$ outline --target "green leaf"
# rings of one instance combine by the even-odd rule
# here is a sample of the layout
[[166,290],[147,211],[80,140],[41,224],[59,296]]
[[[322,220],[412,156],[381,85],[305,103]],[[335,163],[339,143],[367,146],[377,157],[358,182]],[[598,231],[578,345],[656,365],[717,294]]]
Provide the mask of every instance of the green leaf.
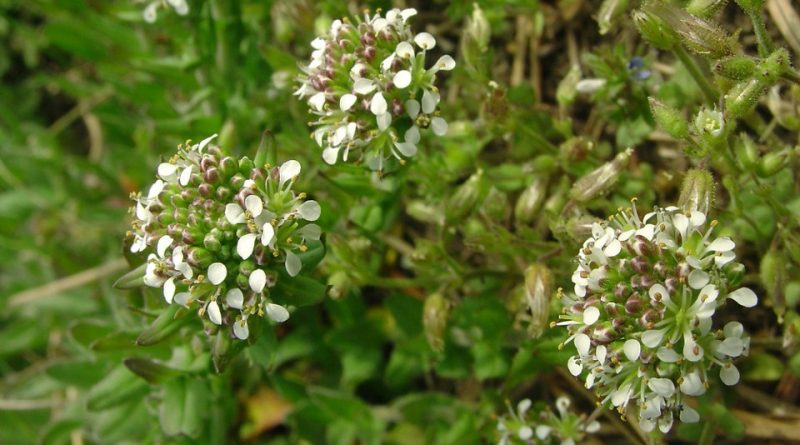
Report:
[[63,383],[81,388],[88,388],[100,381],[107,373],[107,363],[99,362],[95,360],[81,359],[75,359],[55,363],[49,366],[45,371],[49,376]]
[[277,302],[284,304],[293,305],[298,307],[312,305],[318,303],[324,299],[326,295],[327,289],[326,285],[312,278],[303,275],[299,275],[294,277],[283,277],[277,283],[274,289],[274,295]]
[[126,273],[114,282],[113,287],[119,289],[135,289],[144,285],[144,281],[145,271],[147,264],[145,263]]
[[158,317],[147,327],[145,328],[136,340],[136,344],[140,346],[151,346],[160,343],[176,332],[180,328],[194,319],[188,310],[184,310],[180,305],[173,304],[162,310]]
[[126,358],[123,362],[126,367],[135,374],[142,378],[150,384],[160,384],[167,380],[171,379],[182,374],[182,371],[160,364],[148,359],[142,358]]
[[106,409],[141,399],[149,392],[149,386],[142,380],[134,374],[122,364],[115,368],[102,380],[89,391],[87,405],[89,409],[94,411]]
[[159,417],[164,433],[170,436],[183,435],[192,438],[199,437],[203,429],[204,415],[206,411],[209,388],[200,379],[178,378],[169,381],[163,387],[163,397],[159,412]]

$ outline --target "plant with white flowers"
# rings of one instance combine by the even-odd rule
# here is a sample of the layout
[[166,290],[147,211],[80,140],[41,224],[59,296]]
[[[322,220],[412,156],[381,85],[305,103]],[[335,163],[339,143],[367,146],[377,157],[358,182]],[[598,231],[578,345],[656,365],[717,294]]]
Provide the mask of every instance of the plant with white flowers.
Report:
[[160,8],[165,8],[170,7],[179,15],[184,16],[189,13],[189,7],[186,0],[156,0],[150,2],[145,8],[142,13],[143,19],[148,23],[153,23],[157,20],[158,10]]
[[300,254],[308,250],[308,243],[320,240],[320,227],[311,223],[320,217],[320,204],[291,189],[301,170],[300,164],[292,159],[279,167],[257,166],[247,157],[236,159],[224,153],[220,147],[211,144],[213,136],[198,143],[181,145],[174,157],[158,166],[157,179],[145,196],[135,196],[131,252],[149,251],[143,278],[145,286],[162,288],[166,303],[198,308],[198,314],[218,326],[232,326],[232,334],[241,340],[249,337],[248,317],[265,316],[278,323],[288,320],[289,311],[271,299],[271,289],[284,271],[291,279],[302,269]]
[[551,445],[575,445],[583,442],[587,433],[591,434],[601,429],[598,421],[587,419],[585,415],[578,415],[570,410],[571,400],[565,396],[561,396],[556,401],[557,416],[549,407],[543,406],[534,407],[530,399],[524,399],[518,402],[516,412],[509,407],[509,414],[498,418],[497,429],[500,437],[497,445],[522,444]]
[[608,225],[594,224],[591,236],[584,243],[577,256],[578,265],[572,277],[575,292],[561,296],[564,307],[559,324],[570,331],[566,343],[573,343],[578,353],[568,360],[568,370],[575,376],[583,375],[586,387],[596,392],[602,404],[616,407],[622,415],[628,413],[632,401],[638,409],[638,420],[642,430],[651,431],[657,427],[663,432],[670,431],[675,415],[683,422],[699,422],[699,415],[687,402],[688,398],[704,394],[716,374],[726,386],[739,382],[739,373],[732,360],[748,354],[749,340],[740,322],[729,322],[720,329],[713,329],[714,312],[729,300],[748,308],[757,305],[757,297],[751,289],[739,286],[745,267],[735,261],[734,242],[729,237],[713,237],[716,221],[709,221],[703,212],[681,210],[676,207],[658,208],[640,219],[634,207],[615,216]]
[[425,31],[414,36],[407,21],[418,12],[414,9],[392,9],[383,16],[379,13],[349,20],[335,20],[326,36],[315,39],[311,44],[313,51],[311,60],[300,79],[301,85],[295,93],[300,99],[306,99],[311,111],[318,119],[310,124],[316,127],[312,134],[319,146],[323,148],[322,157],[329,164],[335,164],[339,160],[363,160],[373,169],[382,170],[385,160],[393,156],[401,161],[415,155],[420,138],[420,130],[429,128],[437,135],[445,135],[449,124],[439,115],[440,96],[436,85],[437,72],[452,70],[455,66],[455,60],[449,55],[442,56],[431,66],[426,68],[426,53],[435,47],[436,39]]

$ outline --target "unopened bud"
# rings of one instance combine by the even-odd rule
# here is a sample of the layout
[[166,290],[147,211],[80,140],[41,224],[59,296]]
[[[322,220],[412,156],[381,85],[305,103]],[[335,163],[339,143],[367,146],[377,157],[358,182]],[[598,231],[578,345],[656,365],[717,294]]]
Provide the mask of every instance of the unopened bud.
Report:
[[491,219],[497,221],[502,221],[506,219],[510,206],[507,194],[494,187],[491,187],[481,207],[481,211]]
[[406,205],[406,213],[413,218],[419,221],[432,224],[444,224],[442,212],[439,208],[429,204],[422,200],[411,200]]
[[611,161],[604,164],[580,178],[573,186],[570,192],[570,197],[577,202],[585,202],[602,195],[609,191],[612,186],[617,182],[619,175],[627,166],[630,158],[633,152],[633,148],[629,148],[620,153]]
[[486,193],[486,185],[483,176],[482,170],[479,170],[469,178],[466,182],[459,186],[449,200],[445,212],[447,220],[451,221],[462,219],[471,213],[480,200]]
[[450,307],[448,300],[442,294],[437,292],[428,296],[424,302],[423,313],[423,325],[427,341],[433,351],[442,351],[444,347],[444,333],[446,328]]
[[678,42],[678,37],[674,30],[669,27],[660,19],[656,16],[649,13],[643,10],[637,10],[632,13],[632,17],[633,21],[643,38],[659,49],[666,50],[672,49]]
[[346,272],[342,271],[336,271],[328,277],[328,284],[330,287],[328,293],[331,298],[336,299],[340,299],[349,293],[353,286],[353,282]]
[[462,41],[462,54],[467,64],[477,68],[479,63],[480,57],[487,52],[491,33],[490,25],[478,3],[474,3],[472,14],[466,20]]
[[596,17],[599,27],[599,33],[603,35],[610,31],[612,27],[619,17],[627,10],[628,4],[628,0],[604,0],[600,7]]
[[581,78],[581,71],[579,65],[574,64],[563,79],[559,83],[556,92],[556,98],[559,105],[564,106],[568,106],[575,102],[577,95],[577,85]]
[[777,82],[780,78],[789,68],[789,55],[786,49],[782,48],[779,48],[759,63],[756,72],[756,78],[760,79],[766,85],[771,86]]
[[529,266],[525,273],[525,294],[531,315],[529,330],[530,335],[535,338],[539,337],[544,331],[548,324],[550,316],[550,300],[553,289],[553,281],[552,272],[544,265],[539,263]]
[[676,139],[685,139],[688,135],[688,124],[686,120],[678,110],[667,105],[650,96],[649,100],[651,111],[657,124],[669,134]]
[[735,85],[725,96],[725,109],[732,117],[739,118],[746,114],[755,107],[759,99],[766,91],[767,87],[763,82],[758,79],[753,79],[741,82]]
[[698,211],[704,214],[708,215],[714,204],[715,194],[715,183],[713,177],[707,170],[697,169],[692,169],[687,172],[684,178],[678,203],[679,207],[687,211]]
[[773,310],[775,311],[779,318],[783,316],[786,308],[786,304],[784,292],[784,287],[786,278],[785,273],[785,269],[786,261],[774,247],[762,257],[760,264],[760,277],[762,285],[766,290],[772,301]]
[[749,56],[737,55],[724,58],[717,61],[713,67],[713,71],[717,74],[728,79],[742,81],[750,78],[756,73],[756,60]]
[[547,178],[543,176],[535,177],[529,186],[524,189],[517,200],[514,211],[514,214],[517,224],[529,224],[535,220],[544,201],[547,195]]
[[763,156],[756,170],[757,174],[762,177],[769,177],[781,171],[787,164],[788,159],[784,153],[776,152],[770,152]]
[[656,16],[663,21],[666,26],[673,30],[678,36],[681,42],[690,50],[699,55],[716,59],[735,54],[738,48],[736,40],[729,36],[717,25],[688,13],[679,7],[670,3],[659,1],[647,2],[643,9],[652,16]]
[[691,0],[685,7],[686,11],[693,15],[700,17],[707,18],[713,15],[721,9],[727,4],[728,0]]

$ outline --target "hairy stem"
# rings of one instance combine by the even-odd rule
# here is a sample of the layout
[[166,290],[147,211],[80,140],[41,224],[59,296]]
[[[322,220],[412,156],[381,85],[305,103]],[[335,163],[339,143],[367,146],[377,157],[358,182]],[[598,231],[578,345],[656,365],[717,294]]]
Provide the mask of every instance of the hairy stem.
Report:
[[684,47],[680,45],[676,45],[673,51],[681,62],[687,69],[706,97],[710,104],[715,104],[719,98],[719,93],[713,85],[709,82],[708,78],[701,70],[691,55],[689,55]]

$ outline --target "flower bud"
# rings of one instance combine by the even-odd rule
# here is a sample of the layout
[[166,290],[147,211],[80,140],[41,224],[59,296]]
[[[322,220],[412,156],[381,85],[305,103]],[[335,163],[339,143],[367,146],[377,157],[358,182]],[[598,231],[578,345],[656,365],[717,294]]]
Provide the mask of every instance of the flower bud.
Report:
[[597,13],[596,19],[598,23],[600,35],[604,35],[610,31],[614,23],[620,16],[624,14],[628,6],[628,0],[604,0]]
[[656,16],[644,10],[637,10],[632,13],[633,21],[643,38],[659,49],[666,50],[672,49],[678,42],[678,37],[674,30],[666,25],[663,21]]
[[779,48],[759,63],[756,72],[756,78],[760,79],[766,85],[771,86],[777,82],[780,78],[789,68],[789,54],[785,48]]
[[778,317],[782,317],[786,308],[786,304],[784,292],[784,287],[786,279],[785,270],[786,261],[777,250],[773,248],[763,255],[760,264],[760,277],[762,285],[766,290],[768,295],[771,297],[773,309]]
[[413,218],[419,221],[427,223],[440,225],[444,223],[441,210],[434,206],[429,204],[422,200],[411,200],[406,205],[406,213]]
[[736,55],[723,58],[717,61],[713,66],[713,70],[716,74],[728,79],[740,81],[746,80],[750,78],[755,74],[756,68],[756,60],[750,56],[740,55]]
[[643,10],[653,16],[659,17],[665,25],[676,32],[682,44],[696,54],[717,59],[737,53],[738,45],[735,39],[729,36],[715,24],[690,14],[679,7],[670,3],[659,1],[645,3]]
[[756,172],[760,177],[769,177],[774,175],[783,169],[788,164],[788,158],[784,153],[776,152],[771,152],[764,155],[757,167]]
[[444,347],[444,335],[450,308],[449,302],[442,294],[437,292],[428,296],[424,302],[423,311],[423,325],[427,341],[432,350],[437,351],[442,351]]
[[577,95],[577,85],[581,78],[581,71],[579,65],[574,64],[563,79],[559,83],[556,92],[556,98],[559,105],[564,106],[568,106],[575,102]]
[[727,4],[728,0],[691,0],[685,7],[686,11],[695,16],[707,18],[713,15],[721,9]]
[[552,292],[553,279],[552,274],[545,265],[537,263],[528,267],[525,273],[525,295],[531,315],[529,327],[529,332],[532,337],[536,338],[540,336],[548,324],[550,316],[550,300]]
[[503,221],[506,219],[510,206],[507,194],[494,187],[491,187],[482,205],[480,210],[491,219],[497,221]]
[[684,178],[678,202],[678,206],[688,212],[697,211],[707,215],[713,207],[715,196],[715,183],[713,177],[707,170],[697,169],[692,169],[687,172]]
[[461,41],[461,53],[467,64],[478,70],[482,69],[479,65],[480,58],[488,51],[488,46],[491,35],[490,25],[478,3],[473,3],[473,13],[466,20],[464,32]]
[[486,193],[486,185],[484,179],[482,170],[477,170],[467,181],[457,188],[453,195],[449,199],[446,207],[445,214],[448,221],[460,220],[470,214],[480,200]]
[[606,163],[585,175],[575,182],[570,192],[570,197],[577,202],[586,202],[609,191],[612,186],[617,182],[619,175],[627,166],[633,151],[631,147],[618,154],[612,161]]
[[547,196],[547,178],[543,176],[536,176],[533,180],[523,191],[517,200],[514,211],[514,214],[517,224],[529,224],[535,220],[544,201]]
[[738,83],[724,96],[725,104],[725,111],[735,118],[742,117],[755,107],[759,99],[767,91],[767,86],[760,79],[753,79]]
[[650,108],[656,123],[669,134],[673,137],[679,139],[685,139],[688,135],[688,124],[686,120],[678,110],[663,103],[653,97],[649,97]]

